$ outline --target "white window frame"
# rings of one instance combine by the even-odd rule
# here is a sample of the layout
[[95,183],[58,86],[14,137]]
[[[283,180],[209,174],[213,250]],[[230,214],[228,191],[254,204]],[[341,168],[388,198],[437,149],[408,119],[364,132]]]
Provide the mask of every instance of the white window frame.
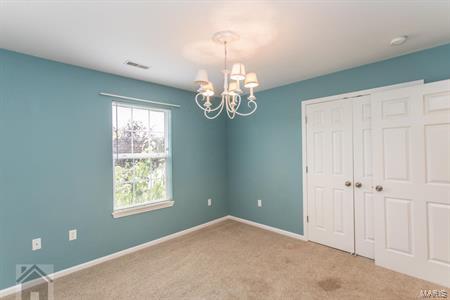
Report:
[[[172,194],[172,166],[171,123],[171,110],[158,108],[148,105],[143,105],[125,102],[123,101],[113,101],[111,104],[111,109],[115,105],[124,107],[146,109],[146,110],[164,112],[164,138],[166,150],[164,154],[159,153],[142,156],[141,158],[165,158],[166,162],[165,163],[166,199],[163,199],[121,208],[116,208],[115,181],[115,172],[114,167],[117,154],[112,151],[113,185],[113,210],[112,215],[114,218],[118,218],[154,210],[170,207],[174,205]],[[119,156],[121,159],[132,158],[139,158],[139,154],[135,155],[128,155],[124,154]],[[114,147],[113,140],[112,140],[112,147]],[[117,119],[117,109],[116,111],[116,121]]]

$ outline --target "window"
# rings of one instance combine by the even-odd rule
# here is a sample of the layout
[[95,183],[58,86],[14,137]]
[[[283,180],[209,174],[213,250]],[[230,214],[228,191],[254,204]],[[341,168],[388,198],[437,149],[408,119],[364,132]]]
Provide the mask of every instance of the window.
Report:
[[170,110],[157,109],[127,104],[119,102],[112,102],[112,121],[114,184],[114,217],[119,217],[165,207],[172,206],[171,193],[170,171],[171,162],[169,134]]

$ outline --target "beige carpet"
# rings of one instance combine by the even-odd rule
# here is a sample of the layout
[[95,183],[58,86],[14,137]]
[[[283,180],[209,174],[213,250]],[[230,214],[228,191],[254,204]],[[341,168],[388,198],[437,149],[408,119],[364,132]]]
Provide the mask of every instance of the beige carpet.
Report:
[[[225,221],[196,232],[87,269],[56,280],[54,286],[55,299],[260,299],[399,299],[418,298],[421,289],[439,289],[443,288],[432,284],[375,266],[372,261],[310,242],[300,241],[234,221]],[[12,296],[6,299],[16,299]]]

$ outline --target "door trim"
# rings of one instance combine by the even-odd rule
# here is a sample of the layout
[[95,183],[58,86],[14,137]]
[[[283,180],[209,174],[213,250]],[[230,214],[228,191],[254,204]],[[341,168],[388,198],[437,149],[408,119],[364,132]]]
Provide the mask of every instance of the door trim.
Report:
[[394,89],[424,84],[424,80],[417,80],[408,82],[369,89],[340,94],[336,95],[304,100],[300,99],[301,107],[301,125],[302,157],[301,161],[302,175],[302,191],[303,229],[303,235],[305,240],[309,240],[309,229],[307,220],[308,212],[308,205],[307,174],[306,170],[307,164],[307,137],[306,106],[308,105],[325,102],[333,101],[350,98],[356,98],[361,96],[368,95],[378,92]]

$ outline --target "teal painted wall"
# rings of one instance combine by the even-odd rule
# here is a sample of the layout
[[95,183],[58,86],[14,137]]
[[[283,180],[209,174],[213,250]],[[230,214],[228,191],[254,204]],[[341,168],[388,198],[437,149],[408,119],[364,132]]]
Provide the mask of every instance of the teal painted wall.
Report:
[[[315,98],[416,80],[423,79],[427,82],[450,78],[450,44],[443,46],[323,76],[260,92],[256,90],[258,105],[258,111],[250,117],[236,119],[228,122],[228,194],[230,214],[236,216],[297,233],[303,234],[301,143],[301,100]],[[263,208],[257,208],[257,199],[263,199]]]
[[[15,285],[15,265],[25,263],[54,264],[57,271],[212,220],[227,214],[226,195],[226,119],[207,121],[193,104],[193,93],[45,60],[0,49],[0,289]],[[116,219],[111,217],[112,205],[111,99],[97,95],[102,91],[180,104],[181,109],[174,109],[172,114],[173,150],[173,191],[175,203],[174,207]],[[42,250],[31,252],[31,239],[42,237]],[[68,242],[68,229],[78,228],[78,241]],[[214,200],[212,208],[207,207],[207,200],[211,196]]]
[[[229,214],[297,233],[303,234],[302,221],[300,100],[308,99],[421,79],[432,81],[450,78],[450,44],[439,47],[257,93],[259,105],[257,113],[250,117],[227,121],[223,118],[215,121],[206,120],[192,103],[193,93],[49,61],[0,49],[0,216],[0,289],[15,285],[15,265],[25,263],[54,264],[57,271]],[[180,104],[182,108],[173,110],[173,179],[175,207],[117,219],[111,218],[112,204],[111,100],[97,94],[101,91],[105,91]],[[42,237],[43,250],[31,252],[31,239]],[[68,242],[67,230],[78,228],[78,241]],[[214,197],[213,207],[208,209],[206,202],[207,197]],[[256,208],[256,199],[263,199],[263,208]]]

